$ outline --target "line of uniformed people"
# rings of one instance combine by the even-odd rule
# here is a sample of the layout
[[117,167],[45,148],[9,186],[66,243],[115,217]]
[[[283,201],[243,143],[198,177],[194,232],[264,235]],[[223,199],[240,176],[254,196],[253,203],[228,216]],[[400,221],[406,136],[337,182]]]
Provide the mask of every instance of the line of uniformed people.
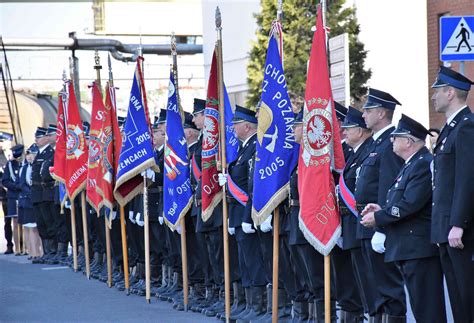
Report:
[[[334,174],[339,186],[339,207],[342,225],[342,235],[332,253],[332,321],[336,321],[336,303],[341,322],[362,322],[367,314],[370,322],[406,322],[406,286],[416,322],[446,322],[443,281],[445,276],[455,322],[472,322],[474,315],[473,261],[474,239],[472,225],[474,171],[468,167],[474,163],[474,152],[469,147],[474,140],[474,117],[465,103],[472,81],[449,69],[441,68],[436,82],[433,99],[436,111],[445,114],[448,120],[434,149],[434,159],[424,145],[428,131],[419,123],[404,115],[396,128],[392,126],[393,113],[399,102],[388,93],[371,88],[362,112],[352,108],[337,107],[345,140],[343,144],[346,164],[342,174]],[[231,319],[243,322],[271,321],[272,306],[272,218],[255,228],[250,215],[253,187],[252,180],[256,144],[257,116],[255,112],[237,105],[232,125],[241,142],[237,159],[228,165],[228,177],[250,196],[247,204],[243,205],[231,195],[226,197],[229,209],[229,247],[232,289]],[[190,310],[224,319],[224,279],[222,223],[222,206],[218,205],[210,219],[204,223],[201,217],[200,170],[205,101],[195,99],[193,113],[185,116],[185,133],[189,149],[194,196],[192,210],[185,216],[190,290]],[[324,322],[323,257],[310,246],[299,229],[298,169],[292,171],[289,197],[279,208],[281,217],[278,316],[280,321]],[[172,302],[175,309],[183,310],[180,246],[180,229],[174,232],[165,225],[162,217],[165,131],[166,111],[162,110],[153,127],[155,149],[160,173],[146,174],[150,181],[148,204],[150,220],[151,272],[153,291],[159,299]],[[49,190],[55,189],[47,175],[52,156],[52,147],[42,143],[41,129],[37,130],[38,155],[32,165],[32,202],[35,209],[40,210],[37,221],[45,252],[41,262],[53,263],[67,255],[63,245],[70,241],[68,208],[63,222]],[[139,195],[126,206],[129,266],[135,268],[131,276],[131,293],[145,294],[144,272],[143,197]],[[105,243],[104,218],[102,213],[99,217],[91,216],[89,229],[94,253],[93,274],[106,281],[106,269],[103,257]],[[124,290],[119,220],[112,220],[112,251],[114,259],[114,283],[118,289]],[[295,118],[295,138],[300,143],[302,136],[302,110]],[[76,198],[76,225],[81,231],[80,206]],[[225,186],[229,178],[221,175],[218,183]]]

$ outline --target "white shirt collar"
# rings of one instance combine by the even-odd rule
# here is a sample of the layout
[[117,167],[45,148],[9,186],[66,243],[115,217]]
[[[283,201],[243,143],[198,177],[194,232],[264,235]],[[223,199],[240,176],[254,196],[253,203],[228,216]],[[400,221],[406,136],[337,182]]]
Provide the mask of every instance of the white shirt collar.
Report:
[[162,144],[158,149],[158,150],[160,153],[163,149],[164,148],[164,144]]
[[242,145],[242,147],[245,147],[247,143],[248,143],[250,139],[256,135],[256,133],[253,134],[246,139],[244,141]]
[[409,157],[405,160],[405,164],[408,164],[409,162],[416,153],[418,153],[418,151],[416,152]]
[[375,141],[388,129],[392,127],[392,125],[390,124],[380,130],[376,132],[372,135],[373,140]]
[[196,144],[198,142],[196,141],[192,142],[192,143],[188,145],[188,149],[189,148]]
[[365,141],[362,141],[361,143],[354,148],[353,147],[353,152],[356,153],[357,151]]
[[464,105],[464,106],[460,108],[448,118],[446,124],[448,124],[449,125],[460,112],[462,110],[468,106],[466,105]]
[[42,153],[49,145],[50,144],[46,144],[46,145],[40,148],[39,149],[39,153]]

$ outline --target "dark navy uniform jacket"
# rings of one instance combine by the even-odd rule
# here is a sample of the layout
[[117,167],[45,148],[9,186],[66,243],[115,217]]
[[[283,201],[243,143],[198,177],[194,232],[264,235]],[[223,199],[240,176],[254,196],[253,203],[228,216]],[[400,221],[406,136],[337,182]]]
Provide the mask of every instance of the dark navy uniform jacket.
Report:
[[[299,213],[300,209],[299,204],[298,178],[298,167],[295,167],[291,175],[290,180],[290,192],[289,196],[290,204],[289,220],[290,224],[290,229],[288,241],[289,245],[299,245],[308,243],[299,227]],[[299,205],[293,205],[297,203]]]
[[[212,231],[222,226],[222,202],[217,205],[214,209],[212,216],[205,222],[203,221],[202,216],[202,195],[201,180],[196,181],[191,170],[191,182],[194,189],[194,196],[192,214],[196,216],[196,232],[202,233]],[[192,150],[190,150],[194,156],[196,163],[202,171],[202,144],[203,138],[202,134],[199,135],[197,143],[192,146]]]
[[[238,187],[248,194],[249,194],[249,188],[248,184],[249,176],[249,172],[251,167],[253,157],[256,152],[256,134],[253,134],[241,148],[238,153],[236,160],[231,163],[228,168],[229,175]],[[246,208],[238,202],[228,193],[229,207],[229,227],[240,227],[243,220],[243,216]]]
[[418,259],[427,257],[438,256],[438,247],[430,242],[431,210],[431,176],[430,165],[433,157],[425,146],[416,153],[411,158],[404,166],[393,183],[387,194],[386,206],[381,210],[375,213],[376,226],[385,227],[386,240],[385,262],[405,260]]
[[6,195],[7,199],[11,199],[15,200],[18,199],[19,189],[17,185],[18,177],[19,177],[20,163],[16,160],[9,160],[5,166],[4,172],[2,178],[2,183],[5,188],[7,188],[7,192]]
[[474,217],[474,117],[469,108],[465,107],[455,117],[452,122],[443,128],[434,149],[433,182],[433,196],[431,238],[432,243],[447,243],[448,234],[452,226],[464,228],[463,240],[474,240],[474,227],[473,223]]
[[[391,127],[386,130],[374,141],[371,144],[366,157],[363,161],[358,174],[356,184],[356,188],[354,194],[360,212],[367,203],[376,203],[383,207],[386,205],[386,195],[394,180],[398,174],[403,164],[403,160],[393,153],[393,146],[390,140],[390,135],[395,127]],[[374,233],[373,229],[364,227],[359,222],[358,226],[357,235],[357,239],[371,239]],[[358,221],[362,219],[360,215]]]
[[20,171],[19,175],[17,179],[17,184],[20,191],[19,193],[18,202],[18,206],[21,208],[33,208],[33,204],[31,200],[31,188],[29,184],[28,185],[27,180],[26,176],[27,176],[28,163],[24,163],[20,169]]
[[52,177],[50,171],[50,167],[54,166],[54,149],[50,146],[47,147],[52,149],[52,154],[48,154],[43,163],[40,169],[41,180],[43,188],[43,201],[55,201],[55,181]]
[[155,159],[156,163],[160,169],[160,172],[155,172],[155,181],[150,181],[151,183],[148,188],[148,201],[149,217],[149,221],[157,222],[159,216],[163,216],[162,213],[163,207],[162,200],[160,202],[160,196],[162,199],[163,182],[163,174],[164,152],[164,148],[160,151],[156,151]]
[[[358,240],[356,236],[358,223],[358,219],[347,207],[341,197],[339,197],[340,212],[342,225],[343,246],[342,250],[347,250],[356,248],[360,248],[360,240]],[[362,162],[367,156],[369,152],[369,148],[371,147],[372,138],[370,137],[363,142],[358,149],[347,158],[343,174],[344,180],[349,190],[350,190],[353,194],[356,186],[357,170],[360,166]]]
[[49,145],[44,148],[44,150],[39,152],[36,156],[34,161],[32,165],[32,203],[39,203],[43,201],[43,191],[41,171],[42,166],[45,161],[54,158],[54,149]]

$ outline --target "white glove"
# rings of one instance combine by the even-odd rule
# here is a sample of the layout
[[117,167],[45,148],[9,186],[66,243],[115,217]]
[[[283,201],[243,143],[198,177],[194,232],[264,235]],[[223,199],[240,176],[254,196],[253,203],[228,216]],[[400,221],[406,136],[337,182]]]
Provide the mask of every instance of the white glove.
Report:
[[227,178],[228,174],[223,173],[219,173],[218,176],[218,180],[219,184],[221,187],[226,185],[227,181]]
[[131,222],[135,224],[136,222],[135,223],[134,213],[133,211],[129,211],[129,218]]
[[343,247],[343,237],[341,237],[343,236],[339,237],[337,241],[336,240],[336,244],[338,245],[338,247],[342,249]]
[[116,219],[117,213],[116,211],[112,211],[112,215],[111,219],[114,220]]
[[243,229],[244,233],[248,234],[255,233],[255,231],[252,226],[252,224],[244,222],[243,221],[241,225],[242,227],[242,231]]
[[272,222],[272,214],[270,214],[265,221],[261,223],[260,228],[261,231],[265,233],[270,232],[272,229],[271,220]]
[[233,227],[228,227],[228,231],[229,235],[234,235],[235,233],[235,228]]
[[182,232],[181,225],[178,225],[176,228],[177,233],[178,233],[180,236]]
[[160,225],[163,225],[164,221],[164,218],[162,217],[158,217],[158,222],[159,220]]
[[70,209],[71,208],[71,204],[69,200],[67,200],[66,202],[65,200],[64,206],[65,208]]
[[136,222],[138,225],[143,227],[144,225],[144,221],[141,221],[140,219],[140,215],[142,214],[138,213],[137,212],[136,218]]
[[386,235],[384,234],[379,232],[375,232],[371,240],[372,248],[374,251],[381,254],[385,252],[385,248],[384,243],[385,243]]
[[155,172],[150,168],[147,169],[141,173],[141,176],[145,177],[149,179],[154,182],[155,180]]

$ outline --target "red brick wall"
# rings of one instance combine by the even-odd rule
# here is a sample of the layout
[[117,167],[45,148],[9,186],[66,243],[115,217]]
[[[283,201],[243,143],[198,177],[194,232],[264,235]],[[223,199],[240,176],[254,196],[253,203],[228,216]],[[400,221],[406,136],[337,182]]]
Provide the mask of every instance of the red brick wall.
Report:
[[[453,16],[463,16],[474,15],[474,0],[427,0],[427,4],[428,54],[428,75],[430,91],[430,98],[433,93],[431,89],[431,85],[435,79],[439,67],[442,63],[439,59],[440,55],[439,50],[439,19],[440,15],[447,14]],[[445,118],[443,114],[436,113],[433,108],[430,101],[430,114],[429,118],[430,122],[430,127],[436,127],[440,128],[445,122]],[[474,81],[474,61],[465,61],[465,75],[470,79]],[[468,98],[468,104],[474,112],[474,87],[473,87]],[[453,63],[451,67],[457,71],[459,71],[459,63]]]

